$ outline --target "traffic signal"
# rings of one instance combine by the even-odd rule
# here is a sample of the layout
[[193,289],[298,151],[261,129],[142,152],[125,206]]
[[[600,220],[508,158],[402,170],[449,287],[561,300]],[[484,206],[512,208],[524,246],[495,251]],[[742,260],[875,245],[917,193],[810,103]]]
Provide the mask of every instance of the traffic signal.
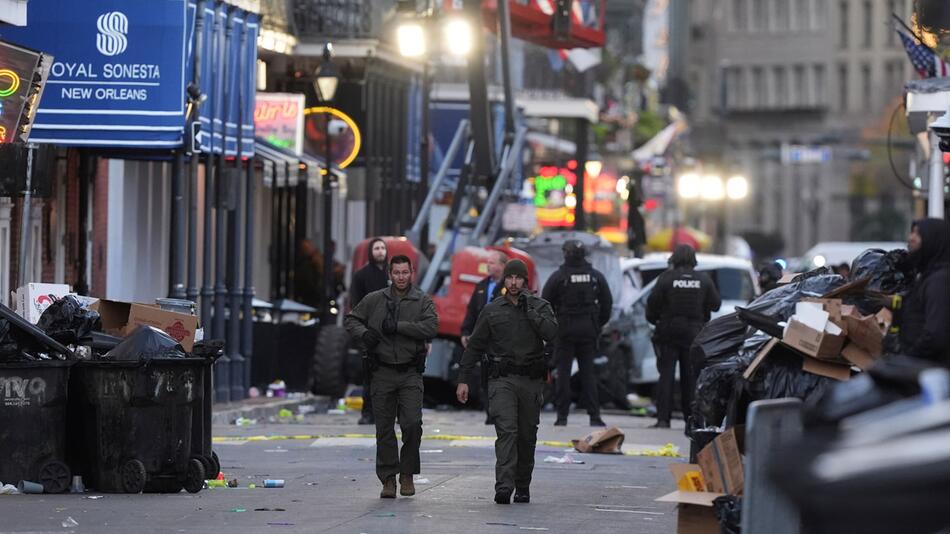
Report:
[[555,7],[552,19],[552,32],[556,40],[566,41],[570,39],[571,29],[571,18],[572,0],[555,0]]

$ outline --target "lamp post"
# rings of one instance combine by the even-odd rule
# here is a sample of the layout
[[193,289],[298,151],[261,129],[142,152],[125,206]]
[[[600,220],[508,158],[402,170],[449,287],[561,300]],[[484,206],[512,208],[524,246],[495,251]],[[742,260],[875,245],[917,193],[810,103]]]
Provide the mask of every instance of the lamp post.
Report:
[[[322,179],[324,207],[323,212],[323,250],[324,262],[323,267],[325,295],[322,312],[322,325],[329,325],[333,319],[331,297],[334,287],[332,241],[332,175],[331,171],[332,163],[330,120],[330,115],[326,113],[325,142],[325,167]],[[332,60],[332,45],[327,43],[323,52],[323,60],[314,73],[314,79],[313,84],[318,100],[325,105],[332,105],[339,83],[339,72]]]

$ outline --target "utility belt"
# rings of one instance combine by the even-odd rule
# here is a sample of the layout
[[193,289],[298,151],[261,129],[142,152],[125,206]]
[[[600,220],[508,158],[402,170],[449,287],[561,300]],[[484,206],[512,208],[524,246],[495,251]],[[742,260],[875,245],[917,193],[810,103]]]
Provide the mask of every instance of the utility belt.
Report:
[[368,366],[368,370],[370,375],[375,372],[378,368],[383,367],[391,369],[401,373],[407,372],[411,370],[416,370],[421,374],[425,372],[426,358],[426,353],[420,353],[409,362],[396,364],[384,362],[380,361],[377,355],[368,353],[364,361]]
[[538,359],[529,363],[522,365],[513,364],[508,358],[499,358],[486,355],[483,359],[483,375],[489,379],[511,376],[523,376],[531,378],[540,379],[546,378],[548,371],[548,366],[543,358]]

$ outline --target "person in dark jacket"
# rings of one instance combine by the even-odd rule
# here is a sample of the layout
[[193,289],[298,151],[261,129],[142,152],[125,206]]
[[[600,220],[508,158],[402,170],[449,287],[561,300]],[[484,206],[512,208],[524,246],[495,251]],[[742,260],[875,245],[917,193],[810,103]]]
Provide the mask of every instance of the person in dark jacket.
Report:
[[[466,314],[461,327],[461,341],[463,348],[467,348],[470,337],[480,314],[487,304],[501,295],[504,284],[502,277],[505,265],[508,260],[507,254],[502,251],[495,250],[491,252],[487,262],[488,276],[477,284],[469,301]],[[491,424],[490,414],[488,403],[487,390],[483,386],[482,399],[486,414],[485,425]]]
[[693,389],[689,350],[694,339],[709,320],[713,311],[718,311],[721,305],[721,298],[711,278],[706,273],[694,271],[697,263],[694,249],[688,245],[678,245],[669,260],[670,268],[659,276],[647,302],[646,319],[656,326],[654,341],[659,378],[657,393],[657,421],[654,428],[670,428],[676,365],[679,361],[683,419],[689,418]]
[[564,262],[545,284],[541,297],[551,303],[561,327],[555,344],[555,359],[557,367],[557,419],[554,426],[566,426],[571,404],[571,373],[573,361],[577,358],[581,382],[581,397],[588,413],[590,426],[606,426],[600,415],[600,402],[598,396],[598,381],[594,368],[594,361],[602,328],[610,319],[613,302],[609,286],[603,274],[592,267],[586,258],[586,248],[580,240],[572,239],[563,244]]
[[913,288],[903,301],[900,312],[900,341],[902,352],[908,355],[935,362],[943,366],[950,366],[950,280],[950,224],[943,220],[930,218],[917,221],[913,224],[908,243],[910,258],[916,265],[919,274]]
[[[388,250],[384,240],[380,238],[373,238],[368,245],[370,262],[353,275],[349,296],[351,308],[355,308],[366,295],[375,291],[388,287],[390,282],[387,270]],[[363,425],[371,425],[375,424],[372,407],[372,399],[369,373],[365,372],[367,367],[364,365],[363,407],[358,424]]]
[[505,295],[487,305],[480,316],[460,363],[459,381],[456,392],[459,403],[467,403],[475,366],[485,353],[488,357],[488,388],[492,401],[490,406],[497,437],[495,444],[496,464],[495,503],[510,504],[513,491],[515,503],[530,503],[530,489],[535,461],[535,452],[545,380],[548,370],[544,354],[545,342],[552,342],[558,330],[558,322],[549,303],[531,293],[528,287],[528,269],[524,262],[513,258],[504,267]]

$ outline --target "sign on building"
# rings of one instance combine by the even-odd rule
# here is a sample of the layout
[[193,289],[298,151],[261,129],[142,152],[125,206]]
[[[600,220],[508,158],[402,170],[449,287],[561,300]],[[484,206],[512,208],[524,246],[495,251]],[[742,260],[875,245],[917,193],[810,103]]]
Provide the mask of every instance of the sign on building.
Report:
[[305,98],[304,94],[266,93],[257,93],[255,102],[254,121],[257,136],[262,138],[274,146],[290,150],[297,154],[302,154],[304,145],[304,120]]

